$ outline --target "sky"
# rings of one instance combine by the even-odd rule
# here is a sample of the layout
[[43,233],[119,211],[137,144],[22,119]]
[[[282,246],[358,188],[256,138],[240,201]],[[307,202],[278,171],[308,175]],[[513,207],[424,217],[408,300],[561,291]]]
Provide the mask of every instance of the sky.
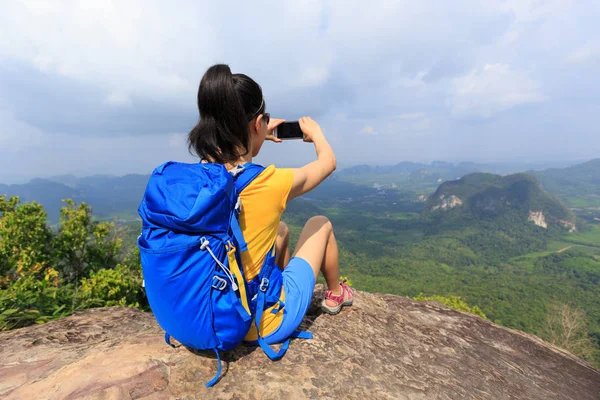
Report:
[[[136,0],[34,1],[0,0],[0,183],[23,182],[31,178],[65,174],[79,175],[144,173],[169,160],[196,162],[187,150],[186,135],[198,120],[196,96],[200,79],[207,68],[216,63],[228,63],[233,71],[247,74],[261,84],[270,115],[293,121],[306,114],[320,123],[337,156],[339,167],[360,164],[384,165],[407,161],[525,162],[583,160],[600,157],[600,3],[596,0],[500,0],[474,1],[334,0],[174,1]],[[266,143],[255,162],[297,167],[315,159],[314,145],[298,142]]]

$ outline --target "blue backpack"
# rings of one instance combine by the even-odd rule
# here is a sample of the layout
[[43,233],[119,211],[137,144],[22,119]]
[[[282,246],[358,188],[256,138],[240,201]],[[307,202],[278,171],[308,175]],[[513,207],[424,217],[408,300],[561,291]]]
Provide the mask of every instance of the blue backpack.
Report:
[[[265,258],[260,274],[250,282],[246,282],[241,264],[241,255],[247,248],[238,220],[241,209],[239,194],[265,168],[250,162],[229,172],[220,164],[192,164],[168,162],[153,170],[138,211],[143,223],[141,235],[138,239],[146,294],[151,308],[158,323],[165,331],[165,341],[170,345],[171,336],[183,344],[194,349],[215,351],[218,361],[218,374],[205,386],[210,387],[216,383],[221,373],[221,363],[219,352],[233,349],[243,340],[250,328],[254,316],[257,331],[264,310],[279,302],[279,309],[285,307],[279,299],[282,282],[281,270],[275,265],[275,244]],[[279,352],[274,352],[259,334],[258,343],[270,359],[275,360],[284,356],[289,344],[289,339],[284,342]],[[310,338],[310,333],[297,331],[291,336]]]

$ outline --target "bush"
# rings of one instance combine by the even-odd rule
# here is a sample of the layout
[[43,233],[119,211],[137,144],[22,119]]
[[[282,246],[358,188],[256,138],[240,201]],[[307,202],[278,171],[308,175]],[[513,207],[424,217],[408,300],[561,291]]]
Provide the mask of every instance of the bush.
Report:
[[95,272],[91,272],[90,277],[82,279],[78,290],[75,295],[76,309],[80,310],[95,307],[118,306],[125,306],[141,308],[145,302],[142,290],[142,279],[131,272],[125,264],[119,264],[113,269],[101,269]]
[[22,327],[37,323],[42,323],[65,316],[70,314],[71,310],[72,291],[70,286],[60,286],[53,276],[49,274],[44,279],[38,280],[33,275],[25,276],[13,283],[6,289],[0,291],[0,331],[8,330]]
[[68,198],[61,210],[61,223],[57,233],[48,228],[43,206],[33,202],[19,205],[19,197],[0,196],[0,331],[23,327],[35,323],[41,323],[67,315],[78,309],[113,305],[132,306],[148,309],[142,287],[141,266],[137,247],[130,257],[119,263],[117,258],[121,244],[121,238],[116,235],[113,224],[94,220],[89,206],[84,203],[78,205]]
[[479,316],[485,319],[488,319],[478,306],[470,307],[466,302],[462,300],[460,296],[451,296],[445,297],[437,295],[429,296],[424,296],[422,293],[417,296],[413,298],[413,300],[422,301],[436,301],[450,307],[460,311],[468,312]]

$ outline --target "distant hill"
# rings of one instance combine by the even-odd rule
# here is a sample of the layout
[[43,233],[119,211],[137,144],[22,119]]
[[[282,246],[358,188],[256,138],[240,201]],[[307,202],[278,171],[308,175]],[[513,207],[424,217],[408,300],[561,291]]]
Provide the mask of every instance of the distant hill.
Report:
[[445,182],[428,199],[424,208],[424,215],[434,215],[455,221],[461,218],[489,219],[502,218],[509,218],[516,222],[531,222],[546,228],[551,225],[555,227],[565,227],[569,229],[575,229],[575,216],[568,208],[557,199],[544,191],[540,183],[534,176],[522,173],[504,176],[482,173],[474,173],[457,180]]
[[25,184],[7,185],[0,185],[0,194],[5,194],[9,196],[19,196],[22,202],[35,201],[42,204],[48,214],[48,218],[51,223],[56,223],[60,217],[60,209],[63,205],[62,200],[71,197],[76,203],[85,202],[92,206],[94,215],[99,218],[120,217],[127,219],[134,219],[150,175],[141,175],[131,174],[120,177],[108,176],[95,176],[80,178],[70,175],[61,176],[44,179],[34,179]]
[[380,187],[401,187],[405,190],[412,191],[419,195],[432,193],[439,184],[445,181],[458,179],[466,175],[478,172],[491,173],[503,175],[512,174],[529,170],[541,170],[551,167],[561,166],[565,163],[539,163],[535,164],[527,163],[492,163],[488,164],[468,162],[452,163],[441,161],[435,161],[429,164],[408,162],[403,162],[389,166],[379,166],[361,165],[344,168],[333,175],[341,180],[357,184]]
[[475,172],[493,172],[497,170],[494,167],[482,164],[478,164],[467,162],[456,164],[440,161],[436,161],[428,164],[404,162],[391,166],[376,166],[362,165],[346,168],[335,174],[341,180],[353,183],[374,185],[372,184],[389,185],[432,185],[436,186],[446,180],[459,178],[467,174]]
[[531,173],[539,179],[544,189],[560,198],[572,207],[600,207],[600,158],[566,168],[554,168],[541,171],[532,171]]

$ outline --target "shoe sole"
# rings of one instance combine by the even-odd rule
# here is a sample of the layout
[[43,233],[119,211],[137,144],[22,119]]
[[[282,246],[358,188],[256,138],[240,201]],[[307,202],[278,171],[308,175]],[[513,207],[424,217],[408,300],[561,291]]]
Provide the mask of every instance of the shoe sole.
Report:
[[348,299],[350,300],[347,300],[339,306],[337,307],[332,308],[322,304],[321,307],[324,312],[330,315],[337,315],[341,310],[344,306],[351,306],[353,303],[353,299]]

